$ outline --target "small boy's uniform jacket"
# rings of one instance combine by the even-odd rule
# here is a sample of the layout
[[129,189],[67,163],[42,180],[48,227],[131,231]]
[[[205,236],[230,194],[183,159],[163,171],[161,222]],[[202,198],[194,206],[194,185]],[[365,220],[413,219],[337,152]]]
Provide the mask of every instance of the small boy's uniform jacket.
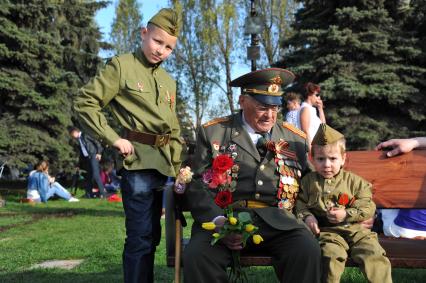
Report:
[[352,223],[356,223],[370,218],[374,215],[376,207],[372,199],[371,184],[356,174],[341,169],[338,174],[332,178],[327,179],[315,172],[311,172],[302,178],[300,191],[296,205],[297,217],[304,219],[309,215],[313,215],[317,218],[320,227],[324,227],[337,226],[328,222],[326,217],[327,207],[330,203],[336,204],[339,194],[347,194],[349,200],[352,200],[350,207],[346,207],[347,216],[345,224]]
[[[110,145],[120,138],[130,139],[135,149],[134,154],[125,158],[122,165],[128,170],[155,169],[165,176],[175,176],[181,165],[182,141],[180,137],[180,129],[175,110],[176,104],[176,83],[168,73],[157,64],[152,66],[139,48],[136,52],[113,57],[88,84],[83,87],[74,102],[74,108],[78,114],[80,122],[86,131],[95,137]],[[107,120],[101,110],[108,105],[121,126],[125,129],[123,134],[119,135],[108,125]]]
[[[358,265],[370,282],[380,283],[387,282],[392,282],[391,273],[391,265],[378,241],[377,234],[361,226],[360,222],[373,217],[376,207],[372,200],[371,183],[351,172],[341,170],[334,178],[326,179],[316,172],[310,172],[302,179],[299,197],[296,203],[296,213],[299,218],[304,219],[311,214],[317,219],[320,230],[319,240],[322,252],[323,274],[322,282],[332,283],[338,283],[345,268],[345,263],[348,256]],[[334,206],[339,206],[338,200],[344,193],[347,197],[345,203],[347,217],[342,223],[334,224],[329,222],[326,217],[327,207]]]

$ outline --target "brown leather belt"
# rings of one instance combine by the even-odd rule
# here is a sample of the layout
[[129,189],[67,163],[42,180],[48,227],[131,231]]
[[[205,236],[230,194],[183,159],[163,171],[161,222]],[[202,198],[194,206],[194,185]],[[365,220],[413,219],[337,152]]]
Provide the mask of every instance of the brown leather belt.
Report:
[[133,141],[144,144],[151,145],[158,147],[160,147],[164,146],[168,144],[170,140],[170,134],[159,135],[155,134],[146,133],[133,131],[129,130],[125,130],[125,138],[129,140],[129,141]]

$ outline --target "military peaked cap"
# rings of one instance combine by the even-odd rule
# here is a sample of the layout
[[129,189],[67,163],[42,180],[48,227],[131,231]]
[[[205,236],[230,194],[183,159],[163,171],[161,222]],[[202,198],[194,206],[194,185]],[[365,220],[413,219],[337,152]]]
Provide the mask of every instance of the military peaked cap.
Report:
[[287,70],[279,68],[269,68],[251,72],[231,81],[229,86],[236,87],[241,87],[241,93],[250,95],[258,101],[264,104],[273,105],[282,105],[282,87],[292,83],[295,77],[293,73]]

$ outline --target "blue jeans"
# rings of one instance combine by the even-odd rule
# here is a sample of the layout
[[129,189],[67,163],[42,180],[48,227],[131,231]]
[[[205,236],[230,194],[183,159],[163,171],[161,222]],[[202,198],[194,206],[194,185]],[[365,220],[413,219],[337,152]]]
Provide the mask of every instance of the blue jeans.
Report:
[[55,182],[51,184],[46,196],[47,199],[51,198],[55,194],[61,198],[68,200],[71,198],[71,194],[61,185],[57,182]]
[[154,257],[157,246],[161,239],[161,226],[160,221],[162,206],[162,188],[168,178],[153,169],[147,170],[128,171],[123,169],[121,186],[122,190],[123,204],[125,215],[126,237],[123,254],[123,260],[124,282],[128,283],[153,282]]

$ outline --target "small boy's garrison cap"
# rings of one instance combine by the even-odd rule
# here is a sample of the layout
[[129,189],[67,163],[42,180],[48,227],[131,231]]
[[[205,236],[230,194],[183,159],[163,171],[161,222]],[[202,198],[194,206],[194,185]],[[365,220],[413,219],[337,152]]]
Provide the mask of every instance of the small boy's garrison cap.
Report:
[[312,145],[318,145],[322,146],[326,145],[331,144],[345,137],[344,136],[344,135],[324,123],[322,123],[319,128],[312,141]]
[[167,32],[169,34],[173,36],[177,37],[179,33],[180,23],[180,19],[178,14],[175,10],[168,8],[163,8],[148,21],[148,25],[149,23],[153,24]]
[[251,72],[231,81],[229,86],[236,87],[241,87],[242,94],[246,94],[251,96],[258,101],[264,104],[273,105],[282,105],[282,87],[292,83],[295,77],[293,73],[287,70],[279,68],[269,68]]

